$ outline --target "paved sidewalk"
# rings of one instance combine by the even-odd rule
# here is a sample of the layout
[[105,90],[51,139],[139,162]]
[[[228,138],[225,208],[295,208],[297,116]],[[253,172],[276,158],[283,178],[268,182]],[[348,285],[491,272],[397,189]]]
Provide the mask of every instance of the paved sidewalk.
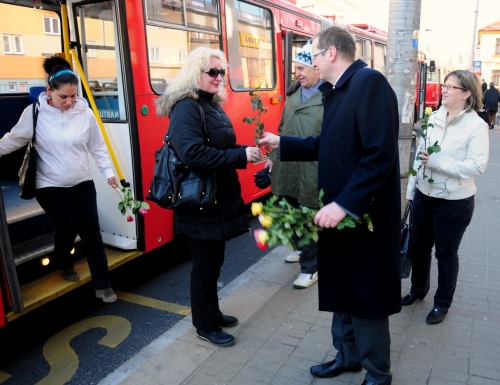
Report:
[[[317,284],[306,290],[296,290],[291,286],[299,271],[298,264],[283,263],[289,251],[279,246],[220,292],[222,311],[239,318],[239,325],[226,330],[235,335],[237,342],[232,347],[218,348],[197,338],[189,316],[184,319],[101,382],[100,385],[224,385],[247,385],[362,384],[364,372],[353,374],[346,373],[331,379],[314,378],[309,372],[310,366],[333,359],[335,354],[330,333],[332,313],[318,312]],[[441,324],[431,326],[425,323],[426,316],[432,308],[437,276],[435,258],[432,265],[431,290],[424,300],[403,308],[400,313],[390,317],[393,385],[457,385],[461,384],[482,385],[500,384],[500,130],[490,130],[490,161],[486,174],[476,181],[478,187],[474,216],[460,247],[460,270],[455,298],[449,313]],[[408,292],[411,280],[407,279],[403,281],[402,296]]]

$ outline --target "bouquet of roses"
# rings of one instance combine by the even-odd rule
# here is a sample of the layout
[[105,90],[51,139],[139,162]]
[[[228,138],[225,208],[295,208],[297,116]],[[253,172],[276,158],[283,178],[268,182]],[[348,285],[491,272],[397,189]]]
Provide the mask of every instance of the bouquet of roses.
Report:
[[[255,230],[254,235],[258,247],[262,250],[278,245],[282,244],[293,250],[308,245],[312,239],[317,243],[319,231],[323,229],[314,223],[314,218],[318,210],[303,206],[295,208],[289,204],[284,197],[280,201],[278,196],[273,195],[268,201],[264,203],[256,202],[252,203],[252,214],[259,217],[259,221],[265,229],[259,229]],[[368,214],[364,214],[363,219],[356,219],[348,215],[337,225],[336,229],[341,230],[345,228],[354,228],[359,224],[366,222],[369,231],[373,231],[373,224]],[[322,189],[319,194],[319,203],[323,195]]]

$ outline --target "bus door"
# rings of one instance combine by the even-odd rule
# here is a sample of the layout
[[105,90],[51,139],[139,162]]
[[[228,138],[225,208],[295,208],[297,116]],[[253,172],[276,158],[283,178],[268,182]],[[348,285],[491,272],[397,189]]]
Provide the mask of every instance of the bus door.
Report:
[[[126,90],[133,87],[124,80],[132,78],[124,64],[123,53],[124,49],[120,45],[124,21],[120,21],[119,12],[119,2],[109,1],[83,2],[74,2],[68,12],[70,20],[71,41],[76,43],[81,63],[99,114],[111,143],[112,148],[124,178],[130,185],[131,191],[137,191],[135,184],[134,168],[139,161],[138,157],[133,159],[133,139],[130,114],[134,109],[129,106],[129,99]],[[106,180],[95,166],[95,162],[90,161],[91,169],[96,188],[100,227],[104,244],[127,250],[137,249],[138,227],[135,222],[129,223],[119,212],[117,206],[121,197],[109,187]],[[141,216],[137,216],[137,221],[142,221]],[[83,95],[82,88],[78,94]]]
[[282,58],[283,58],[284,78],[285,92],[297,79],[295,75],[295,71],[293,65],[293,60],[297,54],[301,49],[312,37],[298,34],[291,31],[285,31],[282,35],[283,45],[282,43],[283,51]]

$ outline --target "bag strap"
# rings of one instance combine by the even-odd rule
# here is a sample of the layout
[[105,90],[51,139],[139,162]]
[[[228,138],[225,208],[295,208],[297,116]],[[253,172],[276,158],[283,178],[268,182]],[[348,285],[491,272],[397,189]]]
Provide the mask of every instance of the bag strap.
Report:
[[39,102],[37,102],[32,104],[33,112],[32,111],[33,125],[33,134],[32,139],[31,141],[33,145],[36,145],[36,128],[39,110]]
[[407,204],[404,216],[401,222],[402,226],[403,225],[407,222],[408,218],[408,215],[409,217],[412,206],[413,201],[409,201]]
[[[209,141],[208,131],[206,125],[205,116],[204,111],[199,102],[196,102],[199,104],[197,104],[200,111],[202,124],[202,129],[204,140],[205,140],[207,144]],[[168,135],[170,130],[170,125],[169,128],[167,132],[164,137],[164,143],[170,143],[170,139]]]

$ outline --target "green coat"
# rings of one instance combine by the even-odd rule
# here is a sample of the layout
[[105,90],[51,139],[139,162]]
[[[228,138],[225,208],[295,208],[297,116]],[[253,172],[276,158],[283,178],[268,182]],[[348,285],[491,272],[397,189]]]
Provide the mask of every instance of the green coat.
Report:
[[[280,196],[290,196],[296,198],[300,204],[313,208],[318,208],[318,162],[314,161],[310,162],[281,162],[277,157],[277,150],[273,150],[269,158],[274,161],[271,177],[271,190],[273,194]],[[318,91],[303,104],[301,101],[301,91],[302,87],[298,87],[296,91],[288,97],[285,103],[277,133],[280,135],[304,137],[313,136],[318,136],[321,131],[323,116],[322,93]]]

